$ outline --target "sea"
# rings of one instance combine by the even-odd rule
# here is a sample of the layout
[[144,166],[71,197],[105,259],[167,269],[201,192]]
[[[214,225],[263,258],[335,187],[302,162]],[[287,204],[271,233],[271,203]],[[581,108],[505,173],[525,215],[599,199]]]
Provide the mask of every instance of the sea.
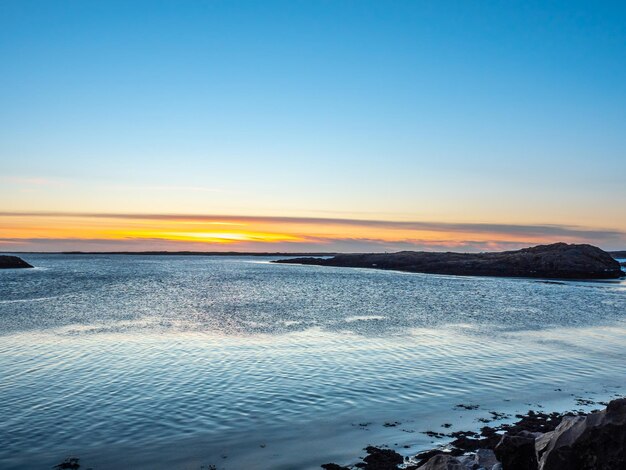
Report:
[[626,280],[571,281],[430,275],[379,270],[274,264],[272,257],[230,256],[23,254],[36,269],[0,270],[0,469],[50,469],[70,457],[78,457],[81,468],[108,469],[318,469],[322,463],[354,464],[368,445],[387,446],[407,457],[447,442],[446,433],[514,420],[516,414],[534,411],[593,410],[626,392]]

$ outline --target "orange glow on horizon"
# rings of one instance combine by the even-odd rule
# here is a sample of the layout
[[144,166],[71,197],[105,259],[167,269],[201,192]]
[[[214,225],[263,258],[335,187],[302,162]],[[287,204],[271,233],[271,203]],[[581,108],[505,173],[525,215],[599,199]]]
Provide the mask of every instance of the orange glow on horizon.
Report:
[[210,243],[228,244],[247,241],[267,243],[288,242],[292,242],[303,241],[303,238],[286,234],[248,231],[230,232],[214,231],[209,232],[201,231],[192,231],[178,232],[151,230],[139,230],[137,231],[120,231],[117,235],[112,237],[118,239],[158,239],[176,241],[186,241]]
[[0,214],[0,242],[9,249],[13,246],[44,246],[48,241],[81,250],[85,243],[111,244],[111,248],[122,247],[122,251],[144,250],[154,246],[167,250],[190,249],[210,251],[212,244],[218,252],[221,246],[230,246],[229,250],[264,251],[263,245],[274,245],[276,250],[299,251],[379,251],[409,249],[445,249],[498,250],[513,246],[523,246],[560,241],[573,242],[593,242],[590,237],[585,239],[585,231],[581,229],[550,230],[551,225],[530,230],[525,226],[430,223],[415,223],[342,219],[323,219],[264,217],[204,216],[129,214]]

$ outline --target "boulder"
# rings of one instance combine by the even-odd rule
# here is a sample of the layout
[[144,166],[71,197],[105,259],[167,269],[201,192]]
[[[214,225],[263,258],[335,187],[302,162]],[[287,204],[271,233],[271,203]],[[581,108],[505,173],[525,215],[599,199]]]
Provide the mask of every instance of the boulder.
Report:
[[444,454],[440,454],[431,458],[423,465],[419,467],[419,470],[467,470],[467,467],[460,462],[457,457],[449,455]]
[[487,449],[478,449],[474,457],[474,463],[477,468],[483,468],[490,469],[499,462],[498,461],[495,454],[493,450]]
[[[554,434],[554,430],[543,434],[535,439],[535,448],[537,460],[539,462],[542,456],[549,445],[552,438]],[[563,423],[563,421],[560,422]]]
[[584,416],[565,418],[561,424],[552,432],[548,444],[537,441],[542,447],[537,446],[537,451],[542,450],[539,465],[539,470],[559,470],[563,469],[580,470],[613,470],[626,468],[626,397],[609,403],[606,410],[592,413]]
[[[433,457],[441,454],[445,454],[444,450],[438,449],[432,449],[430,450],[421,452],[417,454],[414,458],[417,462],[417,467],[418,467],[424,464]],[[458,453],[462,455],[462,452]]]
[[537,470],[538,467],[535,450],[535,438],[519,435],[513,436],[505,433],[495,449],[495,454],[497,458],[502,464],[503,470]]

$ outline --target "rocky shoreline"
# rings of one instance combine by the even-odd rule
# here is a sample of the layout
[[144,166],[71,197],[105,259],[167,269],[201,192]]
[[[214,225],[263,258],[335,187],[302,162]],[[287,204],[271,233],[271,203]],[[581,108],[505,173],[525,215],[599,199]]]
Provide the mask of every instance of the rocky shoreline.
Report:
[[[582,406],[602,405],[605,409],[586,412],[580,409],[561,413],[529,410],[526,414],[515,414],[516,421],[492,426],[486,425],[475,431],[434,432],[426,431],[422,433],[434,438],[451,440],[445,444],[406,457],[386,446],[368,446],[363,449],[366,454],[360,461],[349,465],[326,463],[319,465],[323,470],[613,470],[626,469],[626,397],[621,397],[606,403],[577,397],[576,403]],[[77,456],[69,456],[52,468],[56,470],[79,470],[84,467]],[[501,421],[511,417],[507,414],[491,411],[491,419],[479,419],[478,422]],[[459,404],[454,408],[461,410],[478,410],[479,405]],[[227,467],[210,464],[199,469],[216,470]],[[448,429],[453,425],[445,422],[442,427]],[[395,426],[402,423],[386,423],[385,426]]]
[[411,457],[404,457],[392,449],[369,446],[364,449],[367,454],[361,462],[348,466],[343,466],[333,463],[321,464],[324,470],[525,470],[614,470],[626,468],[626,398],[620,398],[604,404],[607,408],[590,412],[547,413],[530,411],[525,415],[517,415],[518,421],[493,427],[484,425],[479,431],[458,431],[447,434],[433,433],[453,439],[449,444],[419,453]]
[[15,269],[32,268],[34,267],[22,259],[16,256],[4,255],[0,255],[0,269]]
[[611,255],[597,247],[584,244],[579,245],[562,243],[549,244],[513,251],[481,253],[425,252],[404,251],[395,253],[344,254],[329,258],[305,257],[276,260],[275,263],[382,269],[433,274],[477,276],[518,277],[564,279],[610,279],[619,278],[625,275],[620,265]]

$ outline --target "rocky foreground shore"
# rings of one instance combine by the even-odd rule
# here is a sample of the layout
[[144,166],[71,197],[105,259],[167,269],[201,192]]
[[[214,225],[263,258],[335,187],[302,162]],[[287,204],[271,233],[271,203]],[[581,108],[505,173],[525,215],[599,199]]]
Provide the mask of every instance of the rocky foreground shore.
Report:
[[7,269],[30,268],[34,267],[28,263],[20,258],[16,256],[0,255],[0,269]]
[[455,432],[448,436],[455,438],[449,445],[420,453],[411,458],[405,458],[393,450],[373,447],[366,447],[367,455],[363,461],[348,467],[330,463],[320,466],[326,470],[350,470],[354,469],[373,470],[570,470],[615,470],[626,469],[626,397],[609,402],[605,410],[586,413],[551,414],[530,412],[526,415],[519,415],[516,423],[493,427],[485,426],[478,432]]
[[548,245],[542,245],[515,251],[484,253],[423,252],[405,251],[394,253],[342,254],[330,258],[304,257],[279,260],[275,263],[298,264],[343,267],[371,268],[435,274],[485,276],[543,278],[562,279],[605,279],[618,278],[625,275],[619,263],[608,253],[595,246],[584,244],[555,243]]

